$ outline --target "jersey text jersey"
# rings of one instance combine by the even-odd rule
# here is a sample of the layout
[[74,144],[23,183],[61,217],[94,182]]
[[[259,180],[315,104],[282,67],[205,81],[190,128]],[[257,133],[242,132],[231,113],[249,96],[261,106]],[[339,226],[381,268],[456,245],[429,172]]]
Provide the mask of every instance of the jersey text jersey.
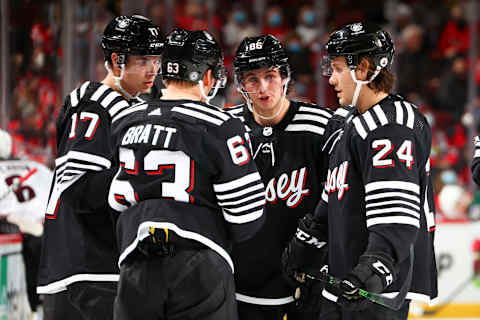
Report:
[[149,228],[166,229],[180,237],[198,242],[215,251],[227,261],[233,270],[233,263],[230,256],[231,242],[247,240],[258,230],[264,221],[263,209],[265,202],[264,187],[251,155],[249,137],[240,121],[219,108],[201,102],[188,100],[159,100],[135,106],[113,119],[114,132],[120,165],[109,192],[109,205],[119,213],[117,232],[121,252],[119,264],[137,248],[138,242],[149,236]]
[[387,288],[385,292],[397,292],[403,285],[410,267],[409,255],[410,247],[414,247],[413,277],[407,298],[428,302],[437,297],[437,276],[433,242],[435,228],[433,194],[430,171],[431,130],[425,118],[415,106],[397,96],[390,95],[363,113],[353,110],[347,115],[343,133],[333,148],[329,160],[328,177],[322,197],[324,201],[317,207],[316,218],[323,221],[328,220],[329,270],[335,276],[343,278],[357,265],[360,256],[366,252],[371,254],[380,253],[392,258],[399,270],[398,279]]
[[65,290],[67,285],[79,281],[118,281],[117,254],[113,224],[107,202],[108,187],[114,172],[113,152],[111,140],[111,119],[131,105],[117,92],[104,84],[92,82],[85,82],[67,96],[56,123],[57,133],[57,156],[53,182],[45,215],[45,231],[39,275],[38,293],[49,294]]
[[281,268],[281,256],[286,245],[293,236],[299,219],[308,213],[312,213],[320,198],[326,176],[327,163],[322,150],[330,132],[328,124],[333,112],[325,108],[301,102],[291,101],[288,112],[280,122],[273,126],[263,126],[257,123],[245,104],[227,109],[230,113],[243,121],[251,136],[254,158],[266,188],[266,209],[267,220],[261,231],[250,240],[234,246],[234,261],[236,265],[235,277],[237,294],[237,300],[248,303],[263,305],[282,305],[293,301],[293,290],[283,278]]

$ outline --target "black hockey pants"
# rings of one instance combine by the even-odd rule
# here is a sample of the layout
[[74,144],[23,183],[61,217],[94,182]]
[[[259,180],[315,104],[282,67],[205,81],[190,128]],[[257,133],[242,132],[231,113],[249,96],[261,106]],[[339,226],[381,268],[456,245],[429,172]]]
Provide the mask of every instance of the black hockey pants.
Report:
[[134,254],[126,259],[121,267],[119,287],[114,309],[114,320],[154,319],[183,320],[238,320],[233,273],[225,259],[211,249],[201,248],[203,249],[185,249],[177,250],[172,254],[162,256],[154,255]]

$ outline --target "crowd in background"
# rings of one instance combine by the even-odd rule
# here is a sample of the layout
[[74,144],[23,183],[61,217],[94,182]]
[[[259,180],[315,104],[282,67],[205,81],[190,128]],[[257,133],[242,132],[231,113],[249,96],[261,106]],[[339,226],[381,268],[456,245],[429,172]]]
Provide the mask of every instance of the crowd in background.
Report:
[[[396,43],[395,73],[397,77],[396,91],[417,105],[428,118],[433,130],[432,164],[439,217],[450,220],[480,219],[480,194],[474,192],[470,180],[471,139],[467,128],[480,123],[480,96],[474,101],[468,101],[468,71],[474,70],[476,83],[480,87],[480,57],[470,62],[468,53],[470,46],[470,28],[466,16],[466,2],[446,0],[373,1],[327,0],[327,9],[323,18],[316,15],[315,1],[265,1],[264,14],[261,31],[258,27],[256,0],[226,1],[215,1],[215,10],[209,12],[207,0],[174,1],[173,25],[189,29],[208,29],[220,40],[225,52],[225,64],[230,73],[229,82],[214,103],[231,106],[243,102],[236,90],[232,74],[232,59],[237,45],[246,36],[269,33],[275,36],[284,43],[289,54],[294,86],[289,94],[292,98],[318,102],[317,73],[325,40],[331,30],[350,22],[369,20],[381,25],[391,32]],[[62,103],[63,52],[62,47],[62,8],[58,1],[48,0],[34,1],[12,1],[10,7],[11,85],[12,90],[9,131],[13,136],[15,143],[15,154],[20,157],[28,157],[42,162],[52,167],[55,157],[55,120]],[[105,75],[99,37],[108,21],[114,16],[122,13],[120,0],[79,0],[74,13],[74,47],[75,73],[81,81],[90,80],[101,81]],[[145,0],[146,15],[167,32],[165,22],[169,13],[165,1]],[[321,89],[325,104],[335,109],[337,105],[335,94],[324,79]],[[82,60],[95,47],[93,54],[96,60],[93,70],[86,68]],[[318,23],[325,26],[323,34]],[[95,9],[94,15],[92,9],[92,1]]]

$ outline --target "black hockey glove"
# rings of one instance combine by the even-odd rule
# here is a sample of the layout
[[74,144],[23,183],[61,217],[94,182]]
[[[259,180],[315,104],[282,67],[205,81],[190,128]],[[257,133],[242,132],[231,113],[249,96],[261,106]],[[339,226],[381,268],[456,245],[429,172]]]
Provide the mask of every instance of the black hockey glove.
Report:
[[282,258],[282,269],[285,277],[294,287],[298,286],[296,275],[299,273],[306,271],[306,268],[316,268],[321,269],[327,262],[327,226],[315,222],[311,214],[307,214],[306,216],[299,220],[299,222],[295,236],[288,244],[283,253]]
[[378,293],[382,292],[386,288],[397,278],[397,273],[394,267],[394,263],[391,258],[381,254],[365,254],[360,257],[358,265],[339,283],[333,284],[329,284],[326,286],[323,294],[325,298],[336,302],[342,307],[351,311],[355,311],[364,309],[368,306],[370,302],[359,294],[359,289],[363,289],[369,292]]
[[[310,280],[306,277],[300,281],[300,277],[298,275],[296,280],[302,282],[296,285],[299,286],[296,288],[294,296],[295,300],[295,306],[303,312],[311,313],[315,313],[321,310],[322,292],[325,286],[323,282],[314,280]],[[328,272],[328,266],[325,265],[320,272]],[[306,273],[309,273],[307,269]]]

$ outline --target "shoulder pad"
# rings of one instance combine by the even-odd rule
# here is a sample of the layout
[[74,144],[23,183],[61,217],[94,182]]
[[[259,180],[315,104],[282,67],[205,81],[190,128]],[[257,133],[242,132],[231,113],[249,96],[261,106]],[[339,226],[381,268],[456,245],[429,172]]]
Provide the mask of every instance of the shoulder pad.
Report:
[[141,102],[125,109],[118,113],[112,120],[112,124],[119,120],[128,116],[131,115],[137,114],[147,109],[148,108],[148,104],[143,102]]
[[99,83],[87,81],[85,82],[79,87],[72,91],[69,95],[70,103],[72,107],[77,107],[81,102],[93,101],[106,110],[112,119],[120,112],[130,106],[129,102],[119,93],[106,85]]
[[351,120],[355,127],[356,132],[364,139],[367,137],[368,133],[373,131],[379,127],[387,125],[396,125],[405,127],[413,130],[414,128],[422,130],[425,125],[425,121],[419,112],[416,106],[402,99],[394,99],[380,105],[378,104],[371,108],[361,115],[357,115]]
[[197,102],[191,102],[189,103],[185,103],[176,106],[171,109],[172,112],[175,112],[194,119],[199,120],[202,122],[219,126],[223,125],[223,123],[233,118],[228,112],[215,106],[204,104]]
[[227,112],[232,116],[238,118],[243,122],[245,121],[245,115],[244,117],[245,108],[245,104],[239,104],[241,105],[237,105],[224,109]]
[[316,105],[302,102],[297,102],[299,105],[299,107],[293,118],[291,122],[285,129],[285,131],[289,131],[304,132],[313,133],[319,135],[323,135],[325,131],[325,128],[330,118],[332,117],[333,113],[330,109]]

